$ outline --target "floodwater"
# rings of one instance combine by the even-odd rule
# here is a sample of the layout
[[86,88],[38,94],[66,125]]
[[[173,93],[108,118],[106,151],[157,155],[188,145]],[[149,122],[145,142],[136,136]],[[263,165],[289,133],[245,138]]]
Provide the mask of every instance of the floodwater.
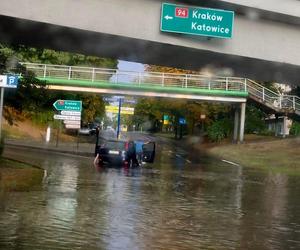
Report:
[[300,249],[300,178],[254,170],[250,170],[220,162],[204,163],[190,161],[188,153],[184,150],[163,146],[159,150],[155,165],[127,171],[123,169],[101,168],[95,169],[92,163],[93,159],[60,154],[46,153],[42,151],[13,149],[7,150],[6,155],[42,166],[48,172],[42,186],[30,192],[1,193],[0,198],[0,249],[20,249],[24,250],[41,249],[194,249],[257,249]]

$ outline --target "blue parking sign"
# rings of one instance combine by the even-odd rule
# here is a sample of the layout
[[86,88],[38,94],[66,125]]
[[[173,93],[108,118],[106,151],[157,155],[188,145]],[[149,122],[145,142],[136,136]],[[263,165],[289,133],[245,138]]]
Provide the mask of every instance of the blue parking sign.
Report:
[[18,76],[12,75],[7,75],[7,86],[9,87],[16,88],[18,84]]
[[179,124],[181,125],[185,125],[186,123],[186,122],[185,118],[179,118]]

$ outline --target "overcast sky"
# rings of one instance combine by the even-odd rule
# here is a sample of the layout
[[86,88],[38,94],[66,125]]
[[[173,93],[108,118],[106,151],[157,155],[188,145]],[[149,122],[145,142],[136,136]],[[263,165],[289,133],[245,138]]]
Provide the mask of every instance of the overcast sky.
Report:
[[133,71],[142,72],[144,71],[144,65],[140,63],[131,62],[120,60],[118,60],[118,69],[121,70]]

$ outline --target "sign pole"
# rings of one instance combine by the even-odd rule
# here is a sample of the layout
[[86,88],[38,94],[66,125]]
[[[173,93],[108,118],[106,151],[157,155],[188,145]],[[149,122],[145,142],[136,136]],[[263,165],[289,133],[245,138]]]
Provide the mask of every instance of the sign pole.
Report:
[[120,120],[121,116],[120,118],[121,110],[121,98],[119,98],[119,102],[118,117],[117,132],[117,139],[119,139],[120,129]]
[[4,93],[4,89],[5,88],[1,87],[0,107],[0,142],[1,144],[2,129],[2,119],[3,107]]

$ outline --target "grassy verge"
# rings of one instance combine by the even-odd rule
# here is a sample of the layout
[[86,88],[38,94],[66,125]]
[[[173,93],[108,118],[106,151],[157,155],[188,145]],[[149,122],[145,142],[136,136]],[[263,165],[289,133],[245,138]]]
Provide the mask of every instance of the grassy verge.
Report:
[[4,158],[0,158],[0,191],[29,191],[35,186],[39,185],[42,181],[44,173],[43,170],[33,166],[13,160]]
[[295,138],[291,139],[284,139],[264,140],[250,141],[240,145],[236,145],[230,144],[224,145],[214,146],[208,149],[208,153],[220,159],[228,160],[239,164],[244,167],[248,167],[257,168],[279,172],[283,173],[300,175],[300,156],[299,152],[300,146],[300,138]]

